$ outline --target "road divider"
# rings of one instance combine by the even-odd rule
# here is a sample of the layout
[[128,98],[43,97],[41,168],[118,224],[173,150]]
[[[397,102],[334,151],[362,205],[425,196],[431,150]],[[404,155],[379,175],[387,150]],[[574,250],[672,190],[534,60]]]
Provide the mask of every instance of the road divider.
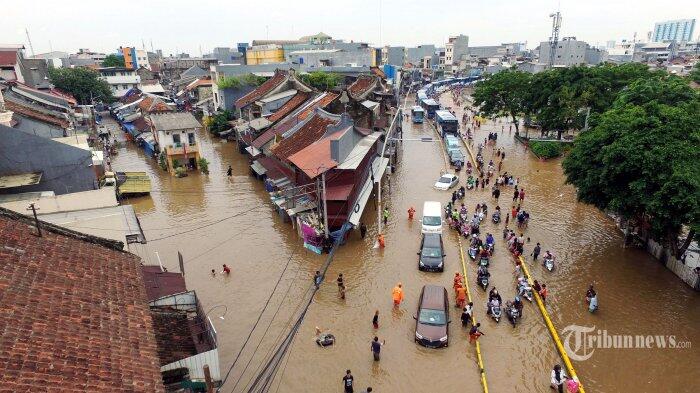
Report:
[[[582,383],[578,377],[573,365],[564,348],[558,333],[552,322],[550,317],[540,296],[536,291],[532,291],[539,309],[542,315],[546,325],[561,357],[564,362],[570,376],[574,379],[579,382],[579,393],[586,393]],[[533,285],[532,278],[526,265],[525,260],[522,256],[518,256],[526,279],[531,286]]]
[[[489,393],[484,365],[479,340],[475,340],[475,346],[477,357],[477,363],[479,367],[480,374],[480,378],[484,393]],[[468,282],[467,269],[467,265],[465,261],[461,240],[461,236],[458,235],[458,243],[460,254],[460,258],[462,266],[465,286],[468,302],[472,302],[472,299]],[[472,310],[472,315],[471,322],[474,326],[477,323],[476,318],[474,315],[474,310]]]

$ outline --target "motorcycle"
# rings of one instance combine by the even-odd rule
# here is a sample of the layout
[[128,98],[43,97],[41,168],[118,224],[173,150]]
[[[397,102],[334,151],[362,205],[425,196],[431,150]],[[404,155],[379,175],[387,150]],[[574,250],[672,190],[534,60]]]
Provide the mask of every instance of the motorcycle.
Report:
[[516,288],[516,290],[518,294],[526,299],[531,302],[533,301],[533,294],[532,289],[529,285],[525,284],[518,284]]
[[479,265],[486,267],[490,266],[489,265],[489,259],[488,257],[484,257],[482,256],[479,260]]
[[478,276],[477,279],[477,284],[482,287],[483,291],[484,290],[485,292],[488,287],[489,283],[489,279],[488,275],[484,274],[485,275]]
[[598,309],[598,301],[597,296],[593,296],[588,300],[589,308],[589,312],[593,313],[595,311]]
[[468,253],[471,259],[474,260],[475,260],[477,255],[477,251],[478,251],[476,247],[470,247]]
[[492,216],[492,221],[497,224],[500,222],[500,214],[494,213]]
[[493,254],[494,250],[494,243],[486,243],[486,245],[485,249],[491,254]]
[[554,268],[554,262],[553,258],[547,258],[543,259],[543,264],[546,269],[551,272]]
[[507,315],[508,319],[512,325],[514,328],[520,316],[518,311],[515,305],[510,305],[507,310]]
[[489,310],[488,314],[498,323],[500,321],[501,315],[501,309],[500,305],[498,306],[493,306],[489,305]]

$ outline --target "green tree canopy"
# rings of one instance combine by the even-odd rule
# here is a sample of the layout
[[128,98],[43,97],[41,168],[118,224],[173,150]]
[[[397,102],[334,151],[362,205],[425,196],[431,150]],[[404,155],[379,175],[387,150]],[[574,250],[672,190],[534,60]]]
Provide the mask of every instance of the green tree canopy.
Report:
[[303,82],[319,90],[326,91],[332,89],[338,85],[341,79],[340,75],[333,73],[326,72],[322,71],[314,71],[307,74],[302,74],[301,78]]
[[125,65],[124,57],[120,55],[110,54],[105,57],[105,58],[102,63],[103,68],[104,67],[124,67]]
[[[681,78],[670,77],[666,78],[649,78],[637,80],[619,94],[611,109],[602,114],[597,125],[577,138],[571,153],[563,162],[567,182],[576,186],[578,198],[603,210],[608,210],[649,225],[652,235],[668,244],[678,256],[686,249],[690,240],[700,227],[700,115],[700,96]],[[691,228],[691,236],[680,247],[676,241],[683,225]]]
[[518,131],[518,116],[528,115],[527,95],[529,91],[532,74],[519,71],[511,71],[509,70],[493,74],[477,84],[473,92],[474,103],[480,107],[480,112],[487,116],[509,116]]
[[227,76],[220,78],[217,82],[218,87],[221,89],[226,89],[230,88],[234,89],[238,89],[245,85],[246,86],[258,86],[265,82],[266,78],[254,75],[253,73],[237,76]]
[[690,79],[697,83],[700,83],[700,61],[698,61],[693,68],[690,73]]
[[49,79],[54,86],[73,95],[80,104],[91,104],[92,100],[105,102],[107,103],[115,101],[110,87],[106,81],[102,80],[97,72],[92,69],[81,67],[75,68],[49,68]]

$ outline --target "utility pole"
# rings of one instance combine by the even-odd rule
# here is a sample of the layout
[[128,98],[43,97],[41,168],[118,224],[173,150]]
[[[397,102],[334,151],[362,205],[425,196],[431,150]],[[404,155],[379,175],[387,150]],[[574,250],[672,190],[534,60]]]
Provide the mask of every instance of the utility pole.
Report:
[[210,372],[209,366],[206,364],[204,365],[203,366],[203,372],[205,377],[205,381],[206,389],[207,393],[213,393],[214,389]]
[[322,187],[323,185],[322,194],[323,204],[324,216],[323,214],[324,222],[324,227],[325,237],[327,240],[329,236],[328,217],[327,209],[326,188],[326,179],[325,172],[323,172],[322,175]]
[[549,15],[549,17],[553,19],[552,26],[552,32],[550,38],[550,50],[548,62],[548,68],[552,68],[556,57],[556,53],[557,45],[559,40],[559,36],[561,25],[561,13],[558,11]]
[[36,211],[40,209],[36,208],[34,203],[31,203],[30,206],[25,210],[30,210],[33,212],[33,216],[35,221],[35,224],[38,234],[39,237],[42,237],[42,233],[41,229],[40,222],[38,219]]
[[29,33],[27,28],[25,28],[25,31],[32,55],[32,58],[35,55],[32,43],[30,38]]

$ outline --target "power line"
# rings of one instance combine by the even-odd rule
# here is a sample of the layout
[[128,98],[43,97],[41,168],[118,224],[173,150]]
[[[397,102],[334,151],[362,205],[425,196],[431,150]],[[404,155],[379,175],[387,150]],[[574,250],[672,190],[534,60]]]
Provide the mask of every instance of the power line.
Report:
[[250,212],[261,207],[259,206],[254,206],[254,207],[232,215],[223,218],[208,224],[197,227],[184,231],[169,235],[158,238],[153,239],[149,240],[152,242],[161,240],[177,236],[195,231],[204,228],[220,223],[227,220]]

